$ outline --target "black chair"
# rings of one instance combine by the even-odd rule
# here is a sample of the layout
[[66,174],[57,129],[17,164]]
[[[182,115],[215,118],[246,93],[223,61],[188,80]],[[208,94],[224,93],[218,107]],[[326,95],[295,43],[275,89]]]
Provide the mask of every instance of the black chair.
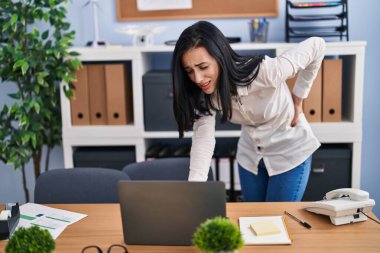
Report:
[[117,182],[121,180],[130,180],[129,176],[121,171],[112,169],[98,168],[76,168],[72,169],[56,169],[44,173],[39,176],[36,182],[34,194],[34,201],[41,204],[54,203],[118,203],[118,193]]
[[[131,180],[188,180],[190,160],[190,158],[186,157],[181,157],[177,158],[164,158],[151,160],[137,163],[133,163],[128,165],[124,167],[123,171],[129,176]],[[213,181],[214,179],[212,170],[210,168],[208,176],[208,181]]]

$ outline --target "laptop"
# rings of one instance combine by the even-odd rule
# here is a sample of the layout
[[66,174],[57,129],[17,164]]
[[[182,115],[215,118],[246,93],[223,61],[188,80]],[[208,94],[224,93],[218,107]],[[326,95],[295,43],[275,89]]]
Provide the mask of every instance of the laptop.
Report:
[[225,187],[223,182],[200,182],[178,181],[119,181],[118,186],[122,220],[124,238],[125,244],[136,245],[191,245],[192,236],[199,225],[207,219],[217,216],[226,217],[226,210]]

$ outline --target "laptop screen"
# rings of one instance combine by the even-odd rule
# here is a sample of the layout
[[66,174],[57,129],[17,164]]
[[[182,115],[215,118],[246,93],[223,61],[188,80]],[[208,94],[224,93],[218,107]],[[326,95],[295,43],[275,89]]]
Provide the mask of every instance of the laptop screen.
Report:
[[226,196],[224,182],[199,182],[177,181],[119,181],[118,186],[123,228],[124,238],[125,244],[152,245],[191,245],[192,236],[198,226],[207,219],[217,216],[226,217]]

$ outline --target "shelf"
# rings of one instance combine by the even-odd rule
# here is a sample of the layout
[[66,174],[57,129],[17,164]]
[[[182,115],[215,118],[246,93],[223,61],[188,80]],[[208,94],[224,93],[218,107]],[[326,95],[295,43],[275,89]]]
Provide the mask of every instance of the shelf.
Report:
[[354,142],[361,141],[362,137],[362,132],[360,124],[355,124],[351,122],[338,122],[326,123],[320,122],[322,123],[311,123],[311,127],[318,140],[322,143],[349,143]]
[[334,20],[338,20],[342,18],[344,14],[339,14],[333,15],[329,14],[325,15],[293,15],[289,14],[290,21],[302,21],[300,22],[309,21],[321,21]]
[[338,26],[334,27],[293,27],[289,28],[289,34],[292,38],[299,37],[308,37],[312,36],[327,37],[334,37],[338,36],[342,37],[346,36],[347,31],[347,27],[345,26]]
[[64,137],[72,137],[91,138],[95,136],[99,136],[112,137],[116,136],[125,137],[137,137],[137,136],[141,137],[142,133],[139,128],[133,125],[117,126],[107,125],[102,126],[74,126],[64,129],[63,134]]
[[[109,137],[111,138],[116,137],[147,138],[157,139],[160,138],[178,138],[178,132],[174,131],[168,131],[146,132],[138,131],[137,127],[121,126],[86,126],[84,127],[74,127],[64,132],[64,138],[82,138],[93,138],[97,136]],[[360,140],[361,130],[359,126],[351,122],[347,122],[325,123],[322,122],[318,123],[311,123],[311,126],[318,139],[322,142],[351,142]],[[215,137],[240,137],[240,131],[215,131]],[[189,138],[192,136],[192,132],[185,132],[185,138]]]
[[[180,143],[184,141],[191,142],[192,132],[186,132],[183,140],[179,140],[178,131],[145,131],[144,124],[144,101],[142,76],[149,70],[155,70],[155,65],[159,60],[170,61],[174,46],[156,45],[151,47],[85,48],[72,48],[72,50],[80,53],[79,60],[86,62],[113,62],[117,61],[128,62],[132,76],[134,119],[133,123],[128,125],[99,125],[75,126],[71,125],[70,101],[66,99],[62,91],[61,98],[63,143],[65,167],[73,167],[73,148],[87,146],[134,146],[136,151],[136,161],[144,161],[147,147],[162,140],[175,143]],[[321,143],[347,143],[352,149],[352,187],[360,187],[361,144],[362,138],[362,115],[365,51],[366,42],[362,41],[326,42],[326,56],[333,58],[343,58],[344,88],[344,100],[342,106],[344,110],[342,114],[343,122],[325,122],[311,123],[312,130]],[[231,47],[240,54],[270,52],[272,57],[279,55],[296,44],[294,43],[233,43]],[[215,131],[215,137],[221,139],[236,139],[240,137],[240,131]],[[161,65],[171,65],[164,61]],[[310,19],[314,17],[305,17]],[[301,24],[298,21],[294,23]]]
[[323,8],[338,7],[343,5],[345,3],[338,1],[331,1],[327,2],[296,2],[298,3],[289,2],[289,4],[291,8],[300,9],[304,9],[319,8]]
[[[178,132],[174,131],[161,131],[159,132],[145,132],[143,136],[145,137],[143,138],[178,138],[179,136]],[[216,131],[215,133],[215,137],[239,137],[241,131]],[[185,138],[191,138],[192,136],[192,132],[185,132],[184,135]]]

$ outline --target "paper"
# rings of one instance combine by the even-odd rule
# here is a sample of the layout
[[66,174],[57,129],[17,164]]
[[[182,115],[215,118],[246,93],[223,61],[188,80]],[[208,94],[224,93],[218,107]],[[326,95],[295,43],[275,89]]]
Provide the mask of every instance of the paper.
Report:
[[54,208],[48,207],[43,205],[32,203],[26,203],[20,207],[20,218],[19,223],[16,229],[23,227],[27,228],[34,225],[48,230],[55,240],[64,230],[67,226],[72,224],[78,221],[87,216],[87,215]]
[[[241,231],[245,245],[264,244],[264,245],[281,244],[291,244],[292,242],[290,238],[282,216],[262,216],[260,217],[240,217],[239,220],[240,231]],[[273,222],[274,227],[279,229],[278,233],[263,235],[258,235],[251,229],[251,224],[256,224],[265,223],[270,224]]]
[[192,7],[192,0],[137,0],[137,9],[140,11],[146,11],[165,10],[186,9],[191,9]]

